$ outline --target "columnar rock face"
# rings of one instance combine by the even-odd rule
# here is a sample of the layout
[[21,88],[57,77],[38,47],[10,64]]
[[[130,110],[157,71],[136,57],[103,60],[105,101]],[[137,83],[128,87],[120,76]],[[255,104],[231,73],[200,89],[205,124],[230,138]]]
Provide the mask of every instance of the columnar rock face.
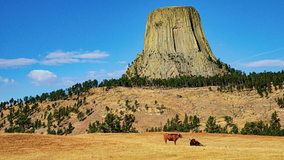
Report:
[[151,12],[148,16],[145,35],[144,50],[136,58],[133,64],[130,66],[126,72],[126,76],[131,77],[135,76],[146,77],[151,79],[156,78],[166,79],[168,78],[185,75],[191,75],[212,76],[221,72],[221,70],[214,62],[216,59],[212,52],[203,32],[200,17],[197,11],[193,7],[183,6],[177,6],[173,7],[166,7],[157,9]]

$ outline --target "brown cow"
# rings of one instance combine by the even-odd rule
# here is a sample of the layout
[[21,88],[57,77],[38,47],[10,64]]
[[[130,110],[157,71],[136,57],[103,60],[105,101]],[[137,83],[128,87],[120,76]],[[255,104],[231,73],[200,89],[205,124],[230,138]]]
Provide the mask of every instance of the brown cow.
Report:
[[182,138],[182,135],[180,134],[170,134],[166,133],[162,136],[164,136],[165,142],[167,145],[167,140],[172,141],[174,141],[175,146],[176,144],[176,140],[177,142],[178,138]]
[[192,140],[188,139],[190,140],[190,146],[203,146],[201,143],[194,139],[190,139]]

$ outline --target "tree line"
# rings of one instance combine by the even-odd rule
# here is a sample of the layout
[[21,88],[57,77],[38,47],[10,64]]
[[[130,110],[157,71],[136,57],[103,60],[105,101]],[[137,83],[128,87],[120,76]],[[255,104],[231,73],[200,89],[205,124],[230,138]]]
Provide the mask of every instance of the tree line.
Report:
[[225,91],[229,91],[233,92],[233,88],[238,91],[256,89],[258,93],[261,97],[266,96],[272,92],[272,86],[275,90],[279,89],[283,89],[284,74],[284,70],[277,72],[271,72],[255,73],[255,72],[247,74],[239,70],[233,69],[235,68],[227,67],[228,72],[210,77],[197,76],[189,75],[185,75],[178,77],[166,79],[149,79],[146,77],[141,77],[137,76],[129,78],[124,75],[118,79],[113,79],[107,80],[105,79],[98,84],[98,82],[96,79],[83,82],[82,84],[78,83],[64,90],[60,89],[49,93],[42,93],[41,96],[37,95],[34,97],[30,96],[26,96],[22,99],[16,99],[11,98],[11,100],[0,103],[0,111],[7,108],[7,106],[11,106],[22,102],[29,103],[33,103],[40,102],[47,100],[55,101],[60,99],[64,99],[68,96],[76,95],[80,95],[84,92],[88,92],[90,88],[99,87],[103,87],[107,90],[117,86],[131,87],[135,86],[139,87],[144,86],[169,87],[181,88],[182,87],[194,87],[215,86],[219,86],[217,90],[221,92]]
[[124,75],[118,79],[112,79],[108,80],[104,79],[99,85],[99,87],[106,87],[107,90],[112,87],[121,86],[128,87],[139,86],[137,87],[145,86],[168,87],[194,87],[215,86],[219,86],[219,92],[225,91],[229,91],[233,92],[233,87],[238,91],[256,89],[258,93],[261,97],[266,96],[272,92],[272,86],[275,90],[279,89],[283,89],[284,74],[284,70],[277,72],[268,72],[264,71],[263,73],[255,73],[255,72],[247,74],[239,70],[235,70],[234,68],[229,68],[229,72],[225,73],[222,75],[217,75],[210,77],[196,76],[190,75],[186,75],[178,77],[166,79],[149,79],[146,77],[140,77],[138,76],[129,78]]
[[[238,126],[235,124],[233,124],[233,118],[229,116],[224,116],[224,120],[227,124],[223,127],[221,127],[221,125],[216,124],[216,118],[212,116],[209,116],[204,128],[203,132],[210,133],[236,134],[251,135],[255,135],[278,136],[284,136],[284,129],[281,129],[280,118],[279,120],[278,115],[276,111],[272,114],[271,119],[269,124],[265,124],[262,120],[258,122],[246,122],[245,126],[239,130]],[[186,113],[184,119],[182,123],[177,113],[176,115],[177,116],[167,120],[167,122],[164,126],[163,129],[158,127],[152,127],[150,130],[146,129],[146,132],[162,132],[160,131],[167,132],[188,132],[192,131],[197,133],[203,131],[198,129],[200,125],[199,126],[200,121],[196,114],[193,118],[192,116],[188,117]],[[232,127],[230,131],[228,131],[228,126]]]
[[124,118],[121,116],[116,115],[112,113],[108,113],[104,119],[104,121],[100,123],[99,121],[94,122],[89,124],[89,129],[85,131],[87,131],[87,133],[97,133],[95,132],[104,133],[138,133],[138,132],[135,127],[132,127],[132,126],[135,121],[135,116],[131,114],[128,114],[124,115]]
[[80,96],[83,92],[89,92],[89,89],[93,88],[98,86],[98,82],[95,78],[93,81],[91,80],[86,81],[81,84],[82,83],[78,83],[66,89],[65,90],[61,89],[47,93],[42,93],[41,96],[37,95],[35,97],[31,96],[25,96],[23,99],[23,101],[21,98],[16,100],[12,98],[8,101],[1,102],[0,105],[0,111],[5,110],[6,110],[9,105],[11,106],[14,105],[25,102],[27,104],[41,103],[46,100],[57,101],[55,100],[65,99],[69,96],[76,95]]

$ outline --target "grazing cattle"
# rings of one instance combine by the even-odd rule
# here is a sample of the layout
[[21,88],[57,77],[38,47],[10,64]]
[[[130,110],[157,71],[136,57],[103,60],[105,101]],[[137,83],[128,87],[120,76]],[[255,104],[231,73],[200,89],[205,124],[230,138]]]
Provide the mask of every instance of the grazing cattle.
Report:
[[203,146],[201,143],[194,139],[190,139],[192,140],[188,139],[190,140],[190,146]]
[[166,133],[162,136],[164,136],[165,143],[167,144],[167,140],[172,141],[174,141],[175,146],[176,144],[176,140],[177,142],[178,138],[182,138],[182,135],[180,134],[168,134]]

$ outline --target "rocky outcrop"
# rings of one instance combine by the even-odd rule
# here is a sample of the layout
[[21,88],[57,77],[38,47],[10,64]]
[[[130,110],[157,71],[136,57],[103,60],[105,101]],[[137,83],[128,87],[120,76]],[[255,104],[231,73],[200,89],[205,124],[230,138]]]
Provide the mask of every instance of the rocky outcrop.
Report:
[[203,32],[200,17],[198,13],[193,7],[185,6],[177,6],[173,7],[166,7],[157,9],[151,12],[148,16],[144,44],[144,50],[136,58],[134,62],[127,70],[125,76],[131,77],[138,75],[142,77],[146,76],[148,78],[167,78],[185,75],[193,75],[212,76],[221,72],[221,69],[214,63],[216,59],[212,52]]

